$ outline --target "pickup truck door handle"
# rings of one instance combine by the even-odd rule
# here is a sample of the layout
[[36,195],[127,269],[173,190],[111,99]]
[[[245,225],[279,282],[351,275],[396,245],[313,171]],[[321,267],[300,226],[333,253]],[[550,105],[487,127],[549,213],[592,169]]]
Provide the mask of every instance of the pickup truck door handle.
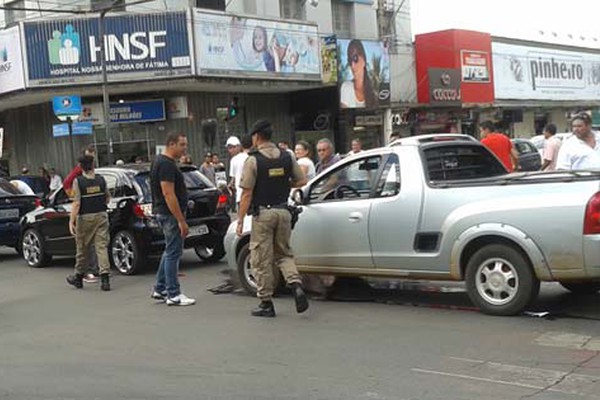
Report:
[[349,218],[348,216],[349,221],[354,223],[359,222],[361,221],[363,217],[362,213],[358,212],[352,212],[351,214],[350,212]]

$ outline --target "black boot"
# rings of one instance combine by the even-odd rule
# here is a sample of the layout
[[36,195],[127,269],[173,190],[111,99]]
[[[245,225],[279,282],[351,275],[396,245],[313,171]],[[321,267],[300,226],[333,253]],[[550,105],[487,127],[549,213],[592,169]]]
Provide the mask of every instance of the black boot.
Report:
[[273,303],[272,301],[261,301],[261,302],[258,307],[252,310],[251,313],[252,316],[261,317],[275,317],[276,315]]
[[67,283],[68,283],[78,289],[82,289],[83,287],[83,274],[75,274],[73,275],[69,275],[66,279]]
[[109,291],[111,290],[109,278],[109,274],[101,274],[101,290],[104,291]]
[[294,297],[296,308],[297,313],[302,313],[306,311],[309,307],[308,299],[300,283],[292,283],[291,285],[292,293]]

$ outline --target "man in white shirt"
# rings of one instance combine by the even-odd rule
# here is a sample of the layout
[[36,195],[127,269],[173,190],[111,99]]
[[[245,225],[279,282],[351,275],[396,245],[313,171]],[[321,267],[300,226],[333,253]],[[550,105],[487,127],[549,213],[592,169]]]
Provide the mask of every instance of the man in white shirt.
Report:
[[573,170],[600,169],[600,133],[592,131],[591,127],[592,121],[590,115],[583,113],[579,113],[572,120],[572,124],[573,136],[565,140],[561,146],[557,159],[557,170]]
[[241,142],[242,151],[235,156],[231,161],[231,167],[232,173],[235,172],[235,175],[231,175],[234,180],[235,190],[236,210],[239,205],[243,191],[240,186],[244,164],[248,157],[248,153],[252,147],[252,138],[248,135],[243,135]]
[[356,138],[352,140],[351,145],[351,150],[348,154],[348,156],[360,153],[363,151],[362,148],[362,143],[360,139]]
[[50,168],[49,173],[51,178],[50,185],[50,192],[53,193],[59,189],[61,189],[60,188],[62,184],[62,179],[56,172],[55,168]]

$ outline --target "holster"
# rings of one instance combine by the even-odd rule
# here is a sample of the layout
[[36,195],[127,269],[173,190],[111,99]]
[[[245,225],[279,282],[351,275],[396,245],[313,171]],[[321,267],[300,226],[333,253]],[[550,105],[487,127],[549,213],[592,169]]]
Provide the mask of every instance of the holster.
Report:
[[260,213],[260,207],[254,204],[251,204],[248,210],[248,215],[255,217],[258,217]]
[[293,230],[295,226],[299,219],[299,215],[301,214],[303,210],[299,207],[294,205],[288,205],[287,208],[291,215],[291,229]]

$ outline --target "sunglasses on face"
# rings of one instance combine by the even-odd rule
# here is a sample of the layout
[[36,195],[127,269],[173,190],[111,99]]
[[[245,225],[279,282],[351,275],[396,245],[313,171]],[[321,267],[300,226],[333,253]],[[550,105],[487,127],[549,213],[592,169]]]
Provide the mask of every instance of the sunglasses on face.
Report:
[[349,57],[349,62],[352,63],[358,63],[358,62],[360,58],[358,54],[355,54]]

